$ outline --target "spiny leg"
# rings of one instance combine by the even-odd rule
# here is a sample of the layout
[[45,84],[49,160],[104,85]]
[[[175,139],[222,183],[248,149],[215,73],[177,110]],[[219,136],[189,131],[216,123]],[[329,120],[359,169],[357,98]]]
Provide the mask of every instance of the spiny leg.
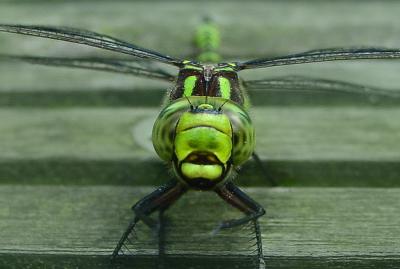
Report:
[[122,236],[112,254],[112,260],[114,260],[118,255],[121,249],[124,245],[126,240],[128,240],[129,235],[133,232],[136,225],[140,220],[152,228],[156,227],[155,223],[149,216],[152,212],[159,210],[164,211],[179,198],[182,194],[186,192],[186,188],[175,180],[173,180],[163,185],[156,190],[150,194],[146,196],[136,203],[132,208],[135,213],[134,217],[129,224],[128,227]]
[[165,228],[164,221],[165,221],[164,217],[164,213],[166,209],[162,209],[159,211],[158,218],[158,250],[159,252],[157,268],[160,269],[166,268],[165,267]]
[[270,183],[270,185],[274,187],[278,185],[274,178],[272,177],[268,171],[268,170],[262,162],[260,158],[256,152],[253,152],[252,156],[257,166],[258,166],[266,180]]
[[265,268],[265,264],[263,252],[262,243],[261,231],[258,219],[254,219],[256,220],[253,220],[254,229],[256,237],[257,254],[259,269],[263,269]]
[[229,182],[214,191],[219,195],[219,196],[233,206],[240,210],[247,215],[242,218],[224,221],[220,224],[219,229],[222,229],[236,227],[247,223],[252,220],[256,220],[259,217],[265,214],[265,210],[256,202],[247,195],[231,182]]
[[256,238],[257,252],[257,256],[259,264],[259,268],[264,268],[265,264],[263,257],[262,242],[261,237],[261,233],[258,221],[259,217],[265,214],[264,208],[247,195],[231,182],[229,182],[214,191],[223,199],[236,208],[240,210],[247,215],[242,218],[224,221],[216,228],[215,233],[222,229],[231,228],[239,226],[245,224],[249,222],[253,222]]

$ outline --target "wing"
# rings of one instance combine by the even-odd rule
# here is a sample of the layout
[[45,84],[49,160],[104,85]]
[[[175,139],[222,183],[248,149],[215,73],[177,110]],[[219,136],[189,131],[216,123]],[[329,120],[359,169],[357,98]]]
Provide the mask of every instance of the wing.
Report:
[[0,24],[0,31],[40,37],[65,41],[74,43],[83,44],[90,46],[104,49],[130,55],[141,58],[149,59],[180,67],[182,64],[182,60],[178,59],[150,50],[142,48],[130,43],[105,35],[85,30],[63,27],[38,26],[32,25],[33,26],[21,25],[14,25]]
[[90,57],[92,58],[70,58],[48,57],[24,56],[10,55],[0,54],[0,61],[18,61],[41,65],[55,66],[86,69],[97,70],[120,73],[143,77],[158,79],[168,81],[175,81],[175,76],[170,74],[163,70],[150,65],[148,62],[136,61],[120,59],[104,58]]
[[282,90],[307,91],[330,92],[341,92],[361,94],[372,96],[375,95],[399,98],[400,96],[400,91],[390,90],[373,87],[369,87],[357,84],[337,80],[319,79],[301,76],[286,76],[275,78],[258,80],[244,81],[244,86],[249,89],[259,89]]
[[235,63],[238,71],[248,69],[271,67],[276,66],[300,64],[307,63],[320,62],[344,60],[373,59],[395,59],[400,58],[400,49],[371,48],[339,48],[335,49],[314,50],[306,52],[279,57],[269,58],[262,58],[244,62],[239,62]]

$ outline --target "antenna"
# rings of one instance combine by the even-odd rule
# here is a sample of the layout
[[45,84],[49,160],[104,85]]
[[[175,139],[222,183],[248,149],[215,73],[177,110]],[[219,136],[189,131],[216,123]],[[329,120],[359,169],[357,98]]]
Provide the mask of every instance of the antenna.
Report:
[[190,100],[188,96],[184,94],[184,96],[187,100],[190,105],[190,109],[193,110],[194,110],[194,107]]
[[230,100],[228,99],[224,100],[226,101],[218,108],[219,113],[221,111],[223,106]]

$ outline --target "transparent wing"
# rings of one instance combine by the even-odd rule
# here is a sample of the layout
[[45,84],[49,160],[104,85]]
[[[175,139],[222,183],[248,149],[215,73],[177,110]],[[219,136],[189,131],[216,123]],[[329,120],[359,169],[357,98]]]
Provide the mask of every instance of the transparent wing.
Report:
[[56,66],[97,70],[120,73],[143,77],[158,79],[168,81],[174,81],[176,77],[163,70],[155,67],[151,65],[147,62],[127,60],[122,59],[102,58],[90,57],[92,58],[70,58],[48,57],[24,56],[10,55],[0,54],[0,61],[18,61],[41,65]]
[[59,40],[91,46],[130,55],[141,58],[150,59],[179,67],[182,65],[182,61],[178,59],[150,50],[142,48],[130,43],[105,35],[85,30],[65,27],[35,26],[37,25],[28,26],[26,25],[14,25],[0,24],[0,31],[40,37]]
[[395,59],[400,58],[400,49],[371,48],[338,48],[334,49],[314,50],[302,53],[289,55],[280,57],[255,59],[250,61],[236,63],[238,70],[271,67],[276,66],[300,64],[307,63],[331,61],[344,60],[373,59]]
[[244,86],[248,89],[259,89],[282,90],[312,91],[327,92],[343,92],[361,94],[372,96],[375,95],[400,98],[400,91],[383,89],[382,88],[370,87],[352,83],[337,80],[319,79],[301,76],[286,76],[284,77],[280,77],[267,79],[244,81]]

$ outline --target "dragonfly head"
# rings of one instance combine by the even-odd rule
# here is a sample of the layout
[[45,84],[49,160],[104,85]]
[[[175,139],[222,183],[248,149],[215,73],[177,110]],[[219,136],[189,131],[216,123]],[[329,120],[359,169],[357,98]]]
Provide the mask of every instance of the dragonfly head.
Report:
[[247,160],[253,151],[254,147],[254,129],[247,114],[238,106],[232,102],[221,98],[209,97],[207,103],[204,97],[192,97],[187,100],[183,98],[172,103],[163,110],[155,123],[153,130],[153,144],[157,152],[162,159],[172,162],[172,166],[176,177],[189,187],[194,189],[205,190],[211,189],[232,177],[234,168]]

